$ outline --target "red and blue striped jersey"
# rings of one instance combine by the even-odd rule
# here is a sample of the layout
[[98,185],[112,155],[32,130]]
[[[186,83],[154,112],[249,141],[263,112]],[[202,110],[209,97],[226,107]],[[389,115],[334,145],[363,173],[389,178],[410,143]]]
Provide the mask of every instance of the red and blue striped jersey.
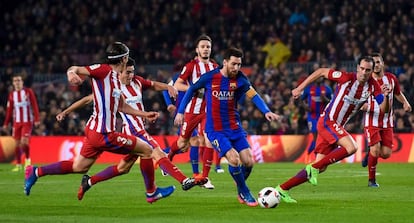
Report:
[[332,97],[332,90],[328,85],[324,84],[319,85],[317,84],[312,84],[307,86],[304,90],[303,94],[301,95],[301,99],[307,101],[308,109],[309,107],[308,114],[308,119],[318,119],[321,113],[322,113],[325,106],[329,101],[323,101],[323,97],[325,97],[330,100]]
[[235,78],[229,78],[222,75],[219,68],[213,70],[202,75],[199,80],[190,86],[180,104],[178,111],[178,113],[183,114],[187,105],[195,91],[202,88],[205,88],[206,111],[206,124],[205,128],[206,132],[230,130],[240,129],[241,127],[239,114],[237,110],[237,101],[252,87],[247,77],[240,71]]

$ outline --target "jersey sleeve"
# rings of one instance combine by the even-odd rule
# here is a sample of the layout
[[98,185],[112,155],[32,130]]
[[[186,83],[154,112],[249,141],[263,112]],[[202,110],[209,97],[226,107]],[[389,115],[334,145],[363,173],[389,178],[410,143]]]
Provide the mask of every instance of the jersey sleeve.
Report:
[[398,80],[394,74],[389,75],[391,76],[391,78],[394,82],[394,86],[393,93],[396,95],[400,95],[401,93],[401,88]]
[[191,74],[192,70],[194,66],[194,61],[190,61],[192,62],[187,63],[183,68],[179,76],[179,78],[184,79],[182,80],[188,81],[189,78]]
[[90,65],[85,67],[89,72],[91,77],[98,79],[102,79],[108,75],[108,73],[113,69],[109,66],[104,64],[93,64],[95,65]]
[[140,82],[143,90],[150,88],[154,85],[153,84],[151,80],[145,79],[143,77],[139,76],[134,76],[134,79]]
[[328,79],[339,83],[344,83],[348,81],[353,79],[356,76],[352,73],[350,73],[339,71],[334,70],[330,69],[328,75]]

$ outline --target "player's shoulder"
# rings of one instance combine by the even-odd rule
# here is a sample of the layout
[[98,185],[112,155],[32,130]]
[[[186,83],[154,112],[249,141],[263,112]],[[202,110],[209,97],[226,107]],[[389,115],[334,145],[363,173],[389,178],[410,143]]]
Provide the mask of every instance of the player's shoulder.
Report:
[[389,78],[396,79],[397,79],[396,75],[394,73],[388,72],[384,72],[384,75]]

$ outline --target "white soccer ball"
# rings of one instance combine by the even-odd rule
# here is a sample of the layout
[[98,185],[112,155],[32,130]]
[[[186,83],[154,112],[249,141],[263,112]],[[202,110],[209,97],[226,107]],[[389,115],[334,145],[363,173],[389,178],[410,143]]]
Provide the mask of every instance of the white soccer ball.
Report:
[[259,205],[263,208],[273,208],[277,207],[280,202],[280,195],[276,189],[272,187],[264,187],[258,194],[258,201]]

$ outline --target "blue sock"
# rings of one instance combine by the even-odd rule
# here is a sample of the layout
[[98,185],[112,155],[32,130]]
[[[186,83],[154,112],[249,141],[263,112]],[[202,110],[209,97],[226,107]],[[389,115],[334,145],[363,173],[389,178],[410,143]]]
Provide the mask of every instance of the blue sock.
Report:
[[190,151],[190,160],[192,168],[193,174],[199,174],[199,147],[197,146],[191,146]]
[[245,182],[244,175],[241,167],[239,166],[235,167],[230,165],[228,167],[229,172],[233,178],[237,185],[238,192],[247,192],[248,190],[247,186]]
[[316,141],[312,141],[307,151],[309,155],[315,148]]
[[244,176],[245,181],[247,180],[250,175],[251,172],[253,167],[251,166],[252,167],[248,167],[244,165],[242,165],[242,168]]

